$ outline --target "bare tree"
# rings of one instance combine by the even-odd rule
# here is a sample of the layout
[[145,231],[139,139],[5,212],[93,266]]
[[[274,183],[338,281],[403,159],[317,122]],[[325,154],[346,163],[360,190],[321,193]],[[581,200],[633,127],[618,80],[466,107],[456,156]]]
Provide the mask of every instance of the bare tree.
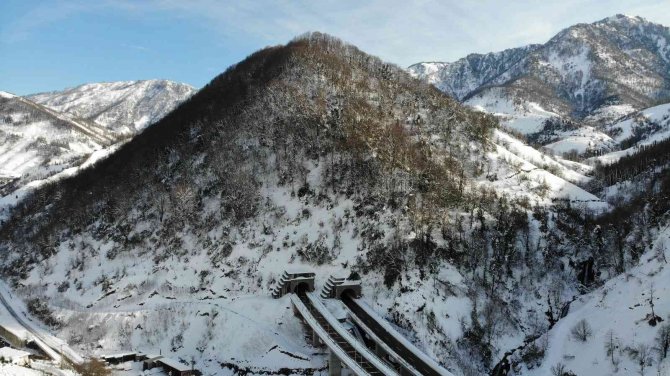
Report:
[[665,359],[668,355],[670,348],[670,324],[666,323],[660,327],[659,331],[656,338],[661,360]]
[[615,335],[614,330],[609,330],[606,336],[605,351],[615,369],[618,369],[619,359],[616,358],[616,355],[620,347],[620,341]]
[[574,338],[582,342],[586,342],[590,338],[592,334],[592,330],[590,326],[586,320],[582,319],[572,328],[571,333]]
[[653,364],[653,360],[651,347],[646,344],[640,344],[634,347],[628,347],[627,351],[631,360],[636,361],[640,367],[639,370],[641,375],[644,375],[645,369]]
[[551,372],[553,376],[574,376],[573,372],[567,369],[567,368],[564,364],[559,362],[560,363],[558,363],[551,367]]
[[650,306],[651,310],[651,313],[649,317],[648,323],[652,326],[656,326],[657,324],[658,323],[662,321],[662,318],[661,318],[655,314],[655,310],[654,308],[655,304],[654,301],[654,297],[655,289],[653,284],[651,284],[650,289],[650,293],[648,302]]

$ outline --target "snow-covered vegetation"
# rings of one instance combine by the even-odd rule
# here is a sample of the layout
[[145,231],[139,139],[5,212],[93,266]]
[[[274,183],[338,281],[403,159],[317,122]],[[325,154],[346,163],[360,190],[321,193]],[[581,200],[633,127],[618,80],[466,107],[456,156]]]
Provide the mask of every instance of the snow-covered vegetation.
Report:
[[78,118],[90,120],[118,135],[132,136],[163,117],[183,101],[195,93],[196,89],[188,85],[166,80],[144,80],[142,81],[126,81],[84,84],[80,86],[59,91],[29,95],[28,99],[62,113],[70,114]]
[[[107,156],[27,195],[0,230],[1,272],[30,315],[83,354],[99,355],[125,351],[161,352],[206,374],[318,374],[326,371],[326,353],[311,344],[287,297],[272,299],[269,293],[284,269],[298,267],[315,270],[319,289],[332,273],[362,279],[366,304],[432,358],[457,375],[559,375],[664,374],[670,367],[670,304],[667,281],[669,191],[667,140],[661,141],[668,110],[662,106],[631,115],[627,113],[659,95],[653,78],[615,74],[618,83],[644,82],[652,86],[634,101],[622,96],[620,105],[602,101],[598,71],[614,51],[602,48],[598,40],[618,41],[608,35],[638,27],[659,38],[657,29],[642,21],[621,16],[590,25],[576,25],[543,45],[465,58],[485,65],[482,75],[506,82],[476,91],[486,80],[479,77],[446,86],[471,109],[405,72],[328,35],[310,32],[283,46],[264,48],[227,70],[165,117]],[[637,149],[608,164],[579,162],[588,155],[604,154],[621,147],[635,134]],[[565,96],[556,96],[538,76],[513,76],[519,65],[555,78]],[[477,73],[463,62],[454,66],[422,64],[424,74],[444,68],[468,76]]]

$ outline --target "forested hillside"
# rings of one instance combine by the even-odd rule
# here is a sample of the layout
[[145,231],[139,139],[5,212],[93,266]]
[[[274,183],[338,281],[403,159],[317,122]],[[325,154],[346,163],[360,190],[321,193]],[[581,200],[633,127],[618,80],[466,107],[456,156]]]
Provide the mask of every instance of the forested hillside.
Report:
[[[108,158],[70,178],[47,185],[21,203],[0,231],[3,275],[40,318],[71,343],[92,354],[131,347],[160,349],[211,374],[236,367],[250,373],[282,373],[284,367],[311,374],[325,365],[325,356],[309,345],[287,299],[272,300],[268,294],[285,268],[300,266],[315,270],[324,279],[332,272],[363,279],[364,298],[445,367],[461,375],[496,373],[507,360],[519,375],[556,366],[545,362],[551,329],[560,324],[580,295],[597,289],[609,279],[634,268],[666,222],[663,212],[634,207],[624,227],[616,208],[593,195],[607,190],[606,170],[597,170],[593,179],[588,166],[545,155],[507,134],[492,115],[472,110],[398,68],[328,35],[310,32],[284,45],[260,50],[217,77],[155,125],[135,137]],[[648,197],[663,198],[654,189]]]

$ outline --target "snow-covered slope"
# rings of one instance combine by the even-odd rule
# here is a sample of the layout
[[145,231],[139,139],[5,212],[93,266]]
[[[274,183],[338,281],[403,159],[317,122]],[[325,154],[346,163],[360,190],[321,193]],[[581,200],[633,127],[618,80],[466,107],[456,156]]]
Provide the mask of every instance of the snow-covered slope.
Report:
[[499,52],[484,54],[472,54],[453,63],[437,62],[426,62],[414,64],[408,68],[409,73],[418,78],[426,80],[440,89],[460,100],[480,87],[493,81],[528,54],[541,45],[529,45],[523,47],[510,49]]
[[590,126],[586,126],[573,130],[559,133],[554,136],[559,140],[543,145],[544,150],[548,150],[557,155],[563,155],[569,153],[574,153],[578,155],[582,155],[592,152],[606,150],[610,150],[616,147],[617,143],[608,135]]
[[606,210],[610,206],[593,194],[580,187],[585,185],[592,179],[586,175],[592,171],[592,167],[575,162],[566,161],[558,157],[551,157],[537,150],[500,130],[496,130],[494,134],[495,150],[488,154],[488,172],[485,178],[480,180],[480,184],[494,188],[496,192],[520,199],[528,199],[535,204],[549,205],[557,201],[568,201],[576,205],[586,207],[599,212]]
[[[540,367],[523,372],[524,375],[551,375],[551,368],[560,364],[577,375],[605,376],[614,374],[631,375],[635,374],[670,375],[670,357],[663,358],[660,338],[663,330],[667,331],[665,335],[670,340],[670,269],[669,258],[670,230],[666,228],[657,235],[655,240],[641,258],[641,263],[627,272],[612,279],[591,293],[581,296],[571,304],[569,314],[559,322],[548,334],[548,345],[545,359]],[[585,320],[591,331],[585,342],[577,338],[571,333],[581,320]],[[650,326],[653,293],[653,312],[664,321]],[[608,353],[608,343],[613,344],[612,352]],[[641,350],[645,353],[644,361],[640,354]]]
[[631,114],[622,118],[615,122],[604,127],[604,131],[611,135],[613,140],[624,146],[622,150],[615,151],[599,156],[588,159],[586,162],[591,164],[600,163],[609,164],[617,161],[623,156],[630,155],[636,152],[640,147],[664,140],[670,138],[670,103],[648,108]]
[[188,85],[166,80],[143,80],[85,84],[77,87],[54,92],[34,94],[27,97],[31,100],[60,112],[71,114],[79,118],[87,119],[95,122],[118,134],[132,135],[166,115],[180,103],[195,93],[196,89]]
[[112,143],[114,139],[106,130],[93,123],[63,116],[23,98],[15,96],[3,95],[0,99],[0,137],[3,141],[0,145],[0,177],[3,181],[0,197],[12,191],[7,185],[15,187],[26,184],[31,181],[43,179],[71,166],[86,156]]
[[502,124],[516,131],[526,135],[541,132],[546,121],[553,118],[561,116],[550,109],[545,109],[538,103],[530,101],[514,101],[507,93],[509,92],[505,88],[499,87],[475,95],[470,98],[464,103],[480,111],[490,113],[499,118]]
[[9,215],[9,209],[27,194],[43,183],[75,173],[78,165],[85,161],[98,160],[100,155],[105,155],[114,149],[102,150],[115,143],[126,140],[163,116],[196,91],[190,86],[163,80],[121,82],[88,84],[58,92],[37,94],[23,98],[6,92],[0,92],[0,137],[3,141],[0,145],[0,220]]
[[[551,119],[563,122],[575,122],[576,127],[591,126],[604,133],[602,126],[633,111],[653,105],[670,95],[670,49],[670,33],[666,27],[635,17],[616,15],[591,24],[577,24],[560,32],[545,44],[478,56],[474,61],[485,60],[484,69],[476,69],[472,55],[453,63],[421,63],[408,67],[411,73],[432,83],[441,90],[481,110],[496,114],[512,129],[550,143],[562,140],[558,139],[548,140],[545,134],[547,121]],[[611,143],[600,134],[596,135],[591,129],[581,129],[577,134],[565,134],[567,142],[549,148],[558,151],[589,149],[597,154],[612,148]]]

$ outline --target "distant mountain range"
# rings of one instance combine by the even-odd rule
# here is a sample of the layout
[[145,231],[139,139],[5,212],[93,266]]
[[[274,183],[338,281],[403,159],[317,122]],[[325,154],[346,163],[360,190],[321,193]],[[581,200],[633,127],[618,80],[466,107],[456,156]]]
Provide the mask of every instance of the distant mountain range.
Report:
[[189,85],[166,80],[143,80],[139,81],[128,81],[85,84],[77,87],[59,91],[35,94],[26,97],[31,100],[59,112],[68,113],[76,117],[92,121],[119,135],[133,135],[163,117],[178,104],[195,93],[196,89]]
[[[506,125],[526,135],[534,135],[536,139],[547,139],[542,133],[554,131],[558,123],[563,130],[588,133],[586,144],[582,144],[576,149],[612,149],[603,126],[635,111],[670,101],[670,33],[667,27],[649,22],[639,17],[617,15],[589,24],[578,24],[565,29],[544,44],[533,45],[487,54],[473,54],[451,63],[417,63],[408,68],[411,74],[432,83],[441,90],[471,106],[498,115]],[[581,126],[590,126],[594,128],[585,130]]]
[[133,136],[169,112],[180,103],[191,96],[196,90],[191,86],[164,80],[149,80],[88,84],[62,91],[38,94],[22,97],[0,91],[0,137],[3,141],[0,145],[0,220],[5,209],[15,203],[24,193],[58,175],[72,174],[77,167],[89,159],[89,163],[114,149],[109,147]]

